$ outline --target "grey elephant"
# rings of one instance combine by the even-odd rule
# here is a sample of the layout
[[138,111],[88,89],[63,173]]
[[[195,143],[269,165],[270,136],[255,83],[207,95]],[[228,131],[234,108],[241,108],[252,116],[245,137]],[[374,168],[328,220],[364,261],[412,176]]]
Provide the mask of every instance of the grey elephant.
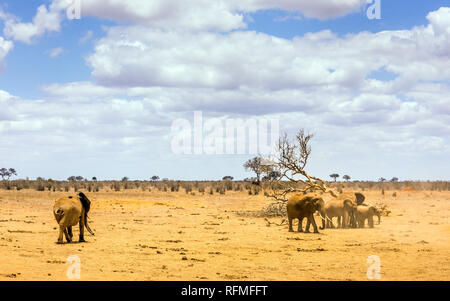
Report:
[[[302,225],[303,218],[307,218],[307,224],[305,230],[306,233],[309,233],[310,225],[312,224],[314,229],[314,233],[319,233],[315,220],[313,215],[316,211],[323,212],[324,200],[319,196],[312,194],[305,194],[307,195],[298,194],[290,197],[287,203],[287,214],[289,225],[289,231],[293,233],[292,223],[294,219],[298,219],[298,232],[303,232]],[[326,223],[323,221],[323,225],[321,229],[323,229]],[[324,219],[321,214],[322,221]]]
[[[362,203],[365,201],[365,197],[362,193],[358,192],[351,191],[349,192],[345,192],[340,194],[337,198],[337,199],[342,200],[351,200],[356,206],[361,205],[366,205]],[[348,214],[348,218],[346,226],[348,225],[348,226],[352,228],[356,228],[357,227],[357,223],[355,217],[355,212],[356,208],[357,207],[353,206],[353,210],[349,211]]]
[[56,220],[59,225],[59,232],[58,243],[63,244],[63,233],[65,236],[68,243],[72,242],[73,234],[72,227],[79,224],[79,242],[85,242],[84,235],[84,226],[90,234],[94,235],[88,224],[87,220],[91,202],[84,193],[80,192],[75,197],[71,196],[61,198],[55,201],[53,212]]
[[359,228],[363,228],[365,224],[365,221],[367,218],[369,227],[373,228],[374,226],[373,217],[375,214],[378,218],[378,224],[380,224],[381,220],[381,211],[374,206],[357,206],[356,212],[355,213],[355,217]]
[[332,220],[335,217],[337,217],[337,228],[346,228],[355,224],[354,220],[355,216],[355,213],[357,205],[354,201],[350,199],[340,195],[337,199],[334,199],[327,202],[324,207],[324,211],[326,222],[328,228],[334,228]]

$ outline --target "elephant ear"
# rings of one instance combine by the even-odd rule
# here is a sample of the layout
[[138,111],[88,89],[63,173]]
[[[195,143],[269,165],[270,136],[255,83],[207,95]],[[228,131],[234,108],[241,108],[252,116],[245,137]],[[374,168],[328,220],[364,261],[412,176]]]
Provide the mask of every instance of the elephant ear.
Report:
[[78,195],[81,202],[85,210],[86,214],[88,213],[90,209],[90,205],[91,203],[89,199],[88,199],[84,193],[80,192]]
[[323,199],[318,197],[313,200],[313,201],[317,209],[321,209],[319,208],[322,207],[324,203]]
[[365,200],[365,196],[361,193],[357,193],[359,192],[355,193],[356,201],[357,205],[361,205],[364,201]]

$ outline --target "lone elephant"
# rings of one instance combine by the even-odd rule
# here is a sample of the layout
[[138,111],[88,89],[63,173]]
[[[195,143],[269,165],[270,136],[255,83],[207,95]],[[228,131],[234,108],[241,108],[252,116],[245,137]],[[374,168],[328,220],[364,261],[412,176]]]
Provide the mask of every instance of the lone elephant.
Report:
[[375,207],[373,206],[357,206],[357,208],[355,212],[355,217],[359,228],[363,228],[365,224],[365,221],[367,218],[369,227],[373,228],[374,226],[373,217],[375,214],[378,218],[378,224],[380,224],[381,220],[381,211]]
[[305,195],[295,195],[289,198],[287,205],[287,215],[289,223],[289,231],[293,233],[292,223],[294,219],[298,219],[298,232],[303,232],[302,225],[303,219],[307,217],[307,224],[305,230],[306,233],[310,233],[309,228],[312,223],[314,229],[314,233],[319,233],[313,214],[317,211],[323,211],[324,202],[322,197],[316,195],[310,194]]
[[63,243],[63,233],[65,236],[68,243],[72,242],[73,234],[72,227],[79,224],[79,242],[85,242],[84,237],[84,226],[90,234],[94,235],[87,222],[87,215],[90,209],[90,200],[86,197],[84,193],[80,192],[75,197],[71,196],[61,198],[55,201],[53,212],[56,220],[59,225],[59,232],[58,243]]

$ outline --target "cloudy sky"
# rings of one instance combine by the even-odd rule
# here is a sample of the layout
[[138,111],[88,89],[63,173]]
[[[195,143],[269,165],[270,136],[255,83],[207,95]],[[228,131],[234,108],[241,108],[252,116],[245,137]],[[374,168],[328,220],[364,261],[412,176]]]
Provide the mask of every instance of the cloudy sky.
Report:
[[300,127],[315,134],[312,144],[313,154],[308,169],[311,174],[328,179],[330,173],[349,174],[353,179],[366,180],[397,177],[401,179],[450,180],[450,9],[447,1],[381,0],[381,19],[368,19],[366,0],[128,0],[81,0],[80,19],[67,18],[77,13],[75,0],[30,1],[26,0],[2,0],[0,6],[0,167],[15,167],[20,177],[64,179],[72,175],[110,179],[127,176],[133,179],[149,179],[153,174],[173,179],[218,179],[227,174],[239,179],[250,176],[241,166],[252,154],[177,154],[171,145],[174,135],[173,122],[182,118],[194,124],[194,111],[201,112],[204,120],[216,118],[224,123],[229,119],[256,120],[279,120],[280,131],[294,134]]

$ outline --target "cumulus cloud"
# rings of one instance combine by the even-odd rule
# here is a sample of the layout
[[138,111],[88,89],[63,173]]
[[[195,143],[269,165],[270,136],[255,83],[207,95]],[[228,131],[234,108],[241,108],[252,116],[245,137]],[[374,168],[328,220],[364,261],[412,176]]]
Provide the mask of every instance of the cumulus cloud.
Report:
[[359,87],[365,85],[365,89],[375,89],[384,84],[375,80],[369,81],[367,77],[374,71],[385,70],[395,75],[395,79],[382,87],[393,92],[405,89],[419,81],[432,81],[450,78],[449,41],[443,28],[446,23],[436,21],[435,23],[407,30],[372,33],[367,32],[339,37],[328,30],[309,34],[289,40],[251,31],[237,31],[225,35],[212,32],[204,32],[196,33],[160,30],[143,26],[119,26],[108,29],[107,35],[96,43],[95,51],[88,59],[94,77],[102,84],[116,86],[168,86],[229,89],[234,89],[247,86],[274,89],[298,88],[322,85],[338,85],[348,87]]
[[436,11],[430,12],[427,17],[431,25],[434,32],[438,35],[445,34],[449,35],[450,33],[450,7],[442,7]]
[[30,44],[33,38],[41,36],[47,32],[59,32],[61,28],[61,22],[63,18],[62,9],[60,1],[55,1],[48,7],[44,5],[39,6],[36,13],[31,22],[21,22],[19,18],[10,14],[2,13],[0,16],[4,22],[4,27],[3,31],[6,37],[19,41]]
[[83,14],[116,21],[151,26],[157,28],[180,28],[192,30],[205,30],[228,31],[246,26],[243,14],[254,12],[259,10],[278,9],[297,12],[307,17],[322,19],[340,17],[359,10],[367,2],[363,0],[318,0],[314,1],[304,0],[217,0],[213,1],[207,0],[194,0],[190,1],[174,0],[159,0],[155,1],[137,0],[128,1],[112,0],[84,0],[83,5]]
[[[127,1],[117,0],[82,0],[81,5],[81,15],[86,16],[91,16],[123,23],[143,25],[161,29],[178,29],[194,31],[202,31],[209,30],[221,32],[227,32],[232,30],[246,27],[244,14],[260,10],[277,9],[296,12],[312,18],[325,19],[343,16],[358,10],[363,6],[366,0],[318,0],[314,1],[304,0],[295,1],[289,0],[278,1],[274,0],[194,0],[190,1],[178,0],[131,0]],[[49,6],[43,5],[39,6],[36,13],[31,22],[23,22],[15,16],[0,11],[0,18],[4,20],[5,24],[4,32],[5,36],[28,44],[32,42],[33,38],[41,36],[47,32],[59,32],[61,28],[61,22],[65,17],[67,10],[73,6],[73,0],[53,0]]]
[[[226,31],[244,27],[243,13],[260,9],[278,8],[298,12],[307,17],[325,18],[334,17],[357,10],[362,1],[328,1],[328,7],[321,1],[249,1],[182,2],[183,12],[169,9],[178,1],[143,1],[85,0],[82,14],[130,23],[108,28],[105,37],[96,41],[93,53],[86,58],[95,81],[45,85],[42,89],[47,94],[41,100],[25,100],[0,91],[0,106],[8,108],[0,113],[0,132],[10,146],[20,147],[20,158],[47,154],[73,154],[102,161],[114,159],[122,154],[141,162],[150,157],[162,158],[170,153],[170,124],[179,117],[190,118],[193,110],[202,110],[205,117],[233,118],[262,117],[280,118],[281,129],[292,133],[302,127],[318,134],[311,168],[317,167],[327,175],[330,167],[342,170],[350,161],[362,169],[375,169],[378,174],[402,162],[403,166],[409,166],[419,158],[433,165],[434,160],[446,158],[450,150],[450,98],[450,56],[448,9],[442,8],[428,15],[429,24],[401,31],[365,32],[340,37],[329,30],[307,34],[289,40],[251,31]],[[214,18],[205,18],[199,24],[194,17],[216,9],[222,11]],[[369,76],[378,70],[394,75],[389,80],[375,79]],[[339,12],[326,9],[342,3],[348,4]],[[401,172],[391,175],[402,177],[416,167]],[[205,11],[196,10],[201,3],[205,5]]]
[[13,42],[6,40],[2,37],[0,35],[0,65],[4,63],[3,62],[6,56],[13,48]]

